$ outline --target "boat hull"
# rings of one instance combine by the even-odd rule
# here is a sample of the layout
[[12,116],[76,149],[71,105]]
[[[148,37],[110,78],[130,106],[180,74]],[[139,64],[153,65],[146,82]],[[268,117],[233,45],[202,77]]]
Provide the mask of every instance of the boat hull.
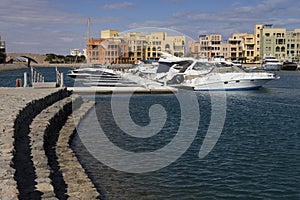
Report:
[[211,76],[196,79],[193,87],[195,91],[222,91],[245,90],[253,90],[258,89],[268,82],[272,80],[277,79],[276,75],[272,73],[267,73],[261,72],[263,73],[243,73],[221,74],[215,74]]
[[226,85],[224,82],[212,83],[197,85],[194,87],[194,91],[231,91],[250,90],[256,90],[262,87],[266,82],[271,81],[269,80],[245,80],[238,82],[238,83],[234,81],[226,83]]
[[272,71],[279,71],[282,67],[282,65],[281,64],[273,65],[268,64],[264,64],[263,66],[262,64],[262,68],[263,70]]

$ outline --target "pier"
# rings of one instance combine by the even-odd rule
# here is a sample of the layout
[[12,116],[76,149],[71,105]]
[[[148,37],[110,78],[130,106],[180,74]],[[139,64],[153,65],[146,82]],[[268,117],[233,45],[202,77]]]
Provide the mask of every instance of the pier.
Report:
[[100,195],[78,161],[69,144],[71,138],[75,131],[77,125],[74,121],[78,123],[83,116],[93,107],[94,103],[87,101],[63,88],[49,88],[45,89],[25,88],[0,88],[0,97],[1,101],[0,114],[0,200],[25,199],[65,199],[69,198],[78,199],[99,199]]

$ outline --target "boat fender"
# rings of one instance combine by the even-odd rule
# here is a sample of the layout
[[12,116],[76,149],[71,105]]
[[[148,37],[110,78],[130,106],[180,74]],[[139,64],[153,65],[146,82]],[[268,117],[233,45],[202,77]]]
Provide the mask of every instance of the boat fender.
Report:
[[182,83],[184,80],[184,79],[183,75],[176,75],[174,78],[175,82],[178,84]]

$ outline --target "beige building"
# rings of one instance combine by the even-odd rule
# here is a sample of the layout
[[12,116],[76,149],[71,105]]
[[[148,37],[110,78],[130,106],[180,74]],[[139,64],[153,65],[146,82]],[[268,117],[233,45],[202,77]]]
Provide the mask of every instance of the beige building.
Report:
[[287,50],[286,29],[284,28],[273,28],[273,24],[266,24],[261,27],[260,32],[260,57],[262,60],[265,55],[272,55],[274,56],[281,61],[284,61],[287,55]]
[[201,48],[200,43],[199,41],[189,40],[188,43],[188,52],[189,56],[193,57],[197,59],[205,55],[201,52]]
[[98,39],[94,38],[89,38],[87,41],[87,62],[95,64],[102,63],[100,64],[109,63],[131,63],[135,62],[139,60],[158,60],[160,55],[159,54],[160,51],[167,52],[177,56],[183,56],[185,53],[185,44],[186,40],[185,36],[168,36],[166,32],[156,32],[149,34],[145,34],[137,32],[132,32],[124,33],[121,37],[120,31],[116,30],[101,30],[101,38]]
[[221,51],[222,35],[220,34],[207,34],[205,35],[200,35],[199,37],[199,41],[201,48],[202,55],[206,56],[208,58],[212,58],[216,56],[217,55],[221,55]]
[[260,42],[261,30],[263,27],[263,25],[259,24],[258,24],[254,26],[254,37],[255,47],[255,51],[254,53],[256,58],[254,59],[257,60],[261,60],[260,51]]
[[226,50],[226,48],[224,45],[222,48],[222,38],[221,34],[208,34],[204,35],[200,35],[198,41],[194,41],[192,40],[188,42],[189,48],[188,47],[189,53],[190,55],[196,58],[205,57],[209,59],[212,59],[214,56],[219,55],[224,55],[221,53],[224,47]]
[[185,50],[186,38],[185,36],[169,36],[168,37],[167,32],[154,32],[146,36],[147,44],[146,52],[145,52],[147,61],[148,60],[157,60],[159,57],[159,53],[160,51],[167,52],[173,55],[181,57],[185,54]]
[[300,29],[296,29],[292,31],[288,31],[284,28],[275,28],[270,24],[258,24],[254,26],[254,34],[246,33],[233,33],[231,37],[226,40],[228,41],[221,41],[221,34],[208,34],[199,36],[199,41],[188,41],[189,46],[188,49],[191,56],[198,58],[203,55],[210,59],[219,54],[224,56],[228,60],[241,60],[247,63],[260,63],[265,55],[272,55],[276,57],[281,61],[285,61],[286,60],[298,62],[300,61]]
[[87,55],[87,63],[94,64],[102,64],[121,63],[125,63],[129,62],[128,45],[126,41],[122,38],[119,37],[119,31],[114,30],[110,31],[111,30],[104,30],[106,31],[101,31],[101,38],[88,38],[87,43],[86,53]]
[[101,33],[101,38],[106,39],[111,38],[115,38],[120,37],[120,31],[118,30],[102,30]]
[[287,51],[286,60],[297,62],[299,62],[300,60],[300,29],[296,29],[292,31],[287,31]]
[[251,62],[251,63],[255,61],[255,41],[254,34],[246,33],[233,33],[231,39],[230,37],[227,41],[229,45],[229,56],[230,60],[239,60],[243,62],[243,63],[247,63]]
[[148,43],[146,39],[146,34],[145,34],[138,32],[127,32],[129,33],[124,33],[124,39],[128,44],[128,49],[129,53],[130,61],[133,62],[146,59],[146,49],[148,45]]

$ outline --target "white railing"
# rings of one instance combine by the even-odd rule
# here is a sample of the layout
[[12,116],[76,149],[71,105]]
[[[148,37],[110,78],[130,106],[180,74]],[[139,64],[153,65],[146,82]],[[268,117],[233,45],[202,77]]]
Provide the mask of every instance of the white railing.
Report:
[[32,66],[31,69],[31,83],[42,82],[44,82],[44,76],[34,68]]
[[56,85],[60,87],[63,87],[64,85],[64,80],[63,73],[58,70],[56,66]]

